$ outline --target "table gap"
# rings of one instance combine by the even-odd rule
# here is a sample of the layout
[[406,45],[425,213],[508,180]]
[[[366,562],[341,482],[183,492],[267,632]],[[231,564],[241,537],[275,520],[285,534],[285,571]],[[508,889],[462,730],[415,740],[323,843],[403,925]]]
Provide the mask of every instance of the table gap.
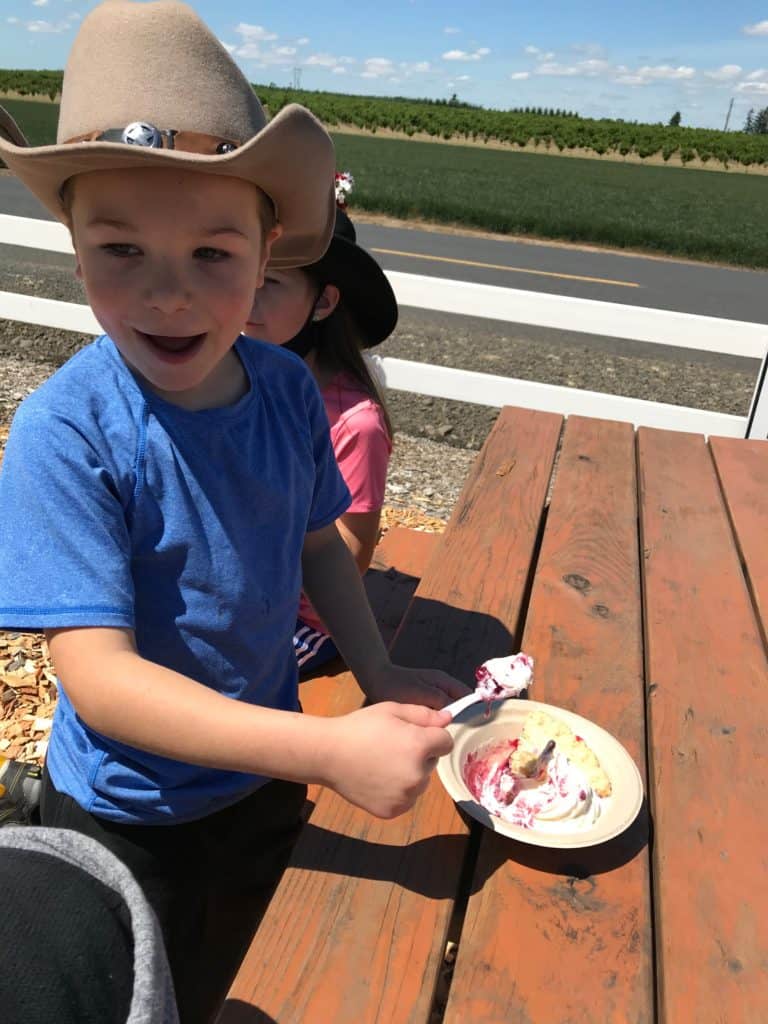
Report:
[[717,460],[714,456],[711,446],[707,444],[708,455],[713,465],[721,499],[724,507],[733,538],[735,547],[739,557],[739,562],[749,596],[750,602],[764,650],[768,655],[768,630],[761,616],[758,598],[754,588],[754,584],[748,568],[745,553],[742,546],[736,524],[733,518],[731,505],[726,496],[724,482],[722,478]]
[[[460,938],[467,910],[472,881],[479,856],[483,830],[483,826],[469,819],[460,812],[469,825],[470,829],[467,841],[467,847],[459,880],[458,893],[448,925],[445,942],[446,952],[449,941],[454,943],[457,957],[460,944]],[[454,968],[456,957],[455,957],[444,989],[440,991],[440,982],[439,975],[428,1019],[431,1022],[438,1009],[438,1000],[443,1003],[439,1013],[441,1020],[450,997],[450,992],[453,982]]]
[[637,502],[636,528],[640,574],[640,607],[642,644],[643,710],[646,773],[645,782],[645,799],[648,811],[648,872],[651,896],[649,904],[651,947],[654,952],[651,958],[653,1014],[653,1021],[659,1021],[660,1005],[658,960],[655,953],[659,936],[657,922],[657,904],[659,897],[655,865],[655,821],[652,794],[652,743],[650,717],[650,687],[648,659],[648,641],[645,569],[646,556],[642,525],[642,497],[640,455],[638,433],[635,429],[634,437],[635,459],[635,471]]

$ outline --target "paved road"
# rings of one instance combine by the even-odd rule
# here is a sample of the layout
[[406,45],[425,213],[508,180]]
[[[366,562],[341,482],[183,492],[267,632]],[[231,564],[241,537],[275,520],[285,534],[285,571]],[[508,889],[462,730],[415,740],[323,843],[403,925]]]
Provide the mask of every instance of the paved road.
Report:
[[[479,235],[445,233],[359,222],[359,241],[373,251],[386,269],[564,295],[768,324],[768,303],[765,299],[768,277],[766,272],[735,270],[707,265],[623,255],[615,252],[599,252],[570,247],[485,238]],[[45,211],[18,181],[4,174],[0,178],[0,211],[30,217],[48,217]],[[61,262],[62,257],[50,256],[50,262]]]

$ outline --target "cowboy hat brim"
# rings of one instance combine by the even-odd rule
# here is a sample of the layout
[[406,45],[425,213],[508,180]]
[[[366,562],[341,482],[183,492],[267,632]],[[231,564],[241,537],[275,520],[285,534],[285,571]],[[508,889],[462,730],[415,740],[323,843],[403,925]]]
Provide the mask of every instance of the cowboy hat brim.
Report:
[[317,262],[326,250],[334,228],[336,206],[333,182],[335,163],[333,144],[319,121],[303,107],[292,103],[282,110],[246,143],[228,154],[210,155],[100,141],[30,147],[5,141],[0,131],[0,157],[12,171],[57,219],[67,221],[60,191],[65,182],[76,175],[94,171],[154,167],[165,167],[244,179],[258,186],[273,201],[283,233],[274,245],[269,265],[276,269],[288,269]]

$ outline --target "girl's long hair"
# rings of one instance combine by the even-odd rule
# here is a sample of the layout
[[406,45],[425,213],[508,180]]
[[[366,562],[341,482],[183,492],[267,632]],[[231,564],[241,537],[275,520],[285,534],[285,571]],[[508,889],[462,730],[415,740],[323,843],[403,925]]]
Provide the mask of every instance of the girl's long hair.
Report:
[[[366,363],[362,350],[363,340],[352,316],[344,305],[342,297],[333,313],[315,325],[319,340],[314,350],[319,369],[328,372],[345,372],[351,376],[365,393],[380,406],[388,434],[391,440],[394,434],[390,417],[381,388]],[[302,268],[320,289],[329,281],[314,276],[311,268]]]

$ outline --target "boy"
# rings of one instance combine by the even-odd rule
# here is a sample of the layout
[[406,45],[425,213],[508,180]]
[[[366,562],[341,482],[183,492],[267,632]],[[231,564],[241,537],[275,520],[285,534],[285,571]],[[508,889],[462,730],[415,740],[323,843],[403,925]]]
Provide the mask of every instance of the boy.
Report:
[[[319,393],[301,361],[275,347],[238,338],[267,265],[290,268],[317,260],[329,242],[334,216],[332,144],[321,126],[302,107],[288,107],[268,124],[252,90],[228,54],[188,7],[173,1],[147,4],[110,0],[84,19],[65,72],[57,146],[32,148],[14,144],[15,126],[6,128],[0,156],[55,215],[68,222],[88,299],[106,334],[76,356],[23,404],[14,421],[0,478],[0,626],[45,629],[61,685],[43,789],[42,824],[79,829],[109,846],[137,875],[164,928],[182,1021],[209,1021],[232,973],[260,902],[280,872],[298,829],[306,782],[319,781],[375,814],[390,817],[408,808],[426,785],[437,758],[451,749],[446,713],[435,710],[468,689],[446,674],[393,667],[381,642],[352,559],[333,525],[350,500],[333,458]],[[327,721],[300,715],[292,637],[301,581],[371,701],[411,701],[379,704]],[[23,572],[13,560],[20,549],[26,554]]]

